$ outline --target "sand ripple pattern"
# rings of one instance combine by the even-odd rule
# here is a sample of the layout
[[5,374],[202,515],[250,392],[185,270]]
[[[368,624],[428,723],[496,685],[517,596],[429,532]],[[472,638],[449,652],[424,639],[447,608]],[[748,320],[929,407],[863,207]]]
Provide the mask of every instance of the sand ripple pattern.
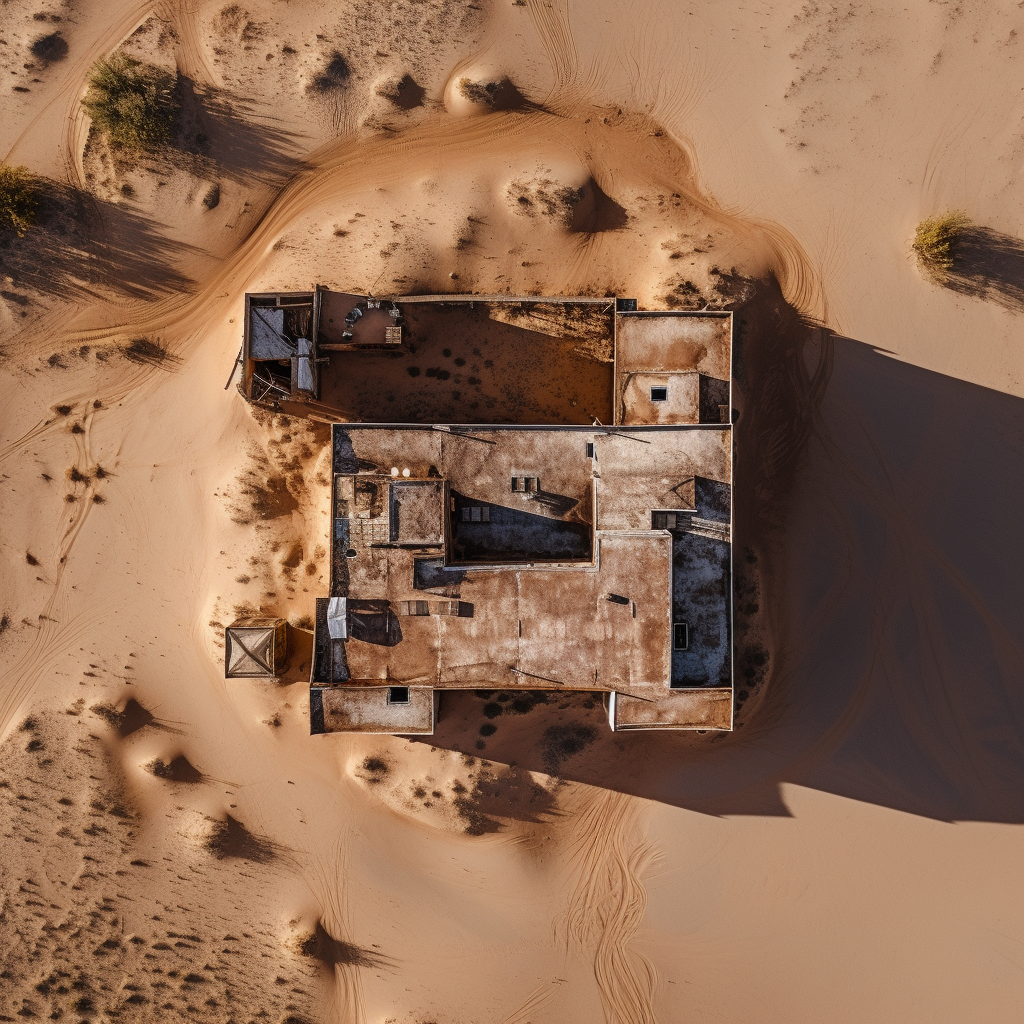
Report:
[[635,799],[619,793],[603,792],[589,798],[575,816],[572,861],[576,877],[562,924],[566,945],[584,950],[593,950],[595,974],[607,1024],[657,1024],[652,998],[658,981],[654,965],[629,945],[639,929],[646,910],[647,896],[640,877],[652,858],[652,848],[644,842],[640,818],[641,807]]

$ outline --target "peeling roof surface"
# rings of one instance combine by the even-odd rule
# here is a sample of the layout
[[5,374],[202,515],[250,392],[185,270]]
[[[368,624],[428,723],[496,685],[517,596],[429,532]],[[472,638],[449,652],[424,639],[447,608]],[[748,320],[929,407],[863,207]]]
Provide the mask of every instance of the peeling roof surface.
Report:
[[[434,689],[463,688],[596,690],[615,695],[608,710],[614,728],[732,728],[731,552],[732,429],[728,414],[719,422],[717,400],[729,397],[731,316],[620,314],[616,318],[616,372],[684,379],[692,410],[672,413],[679,423],[635,405],[631,414],[639,423],[585,426],[494,426],[336,423],[332,429],[331,598],[345,598],[346,630],[328,630],[327,597],[319,598],[311,682],[316,698],[316,731],[421,732],[433,729]],[[410,703],[389,704],[389,687],[410,687]],[[700,373],[716,383],[701,391]]]

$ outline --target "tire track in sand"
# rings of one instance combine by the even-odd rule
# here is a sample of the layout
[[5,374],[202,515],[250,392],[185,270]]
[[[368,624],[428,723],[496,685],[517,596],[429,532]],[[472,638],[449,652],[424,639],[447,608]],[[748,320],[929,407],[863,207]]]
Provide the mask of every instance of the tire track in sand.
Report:
[[[93,634],[96,626],[107,616],[115,612],[120,602],[114,598],[104,597],[77,614],[73,614],[73,602],[64,582],[73,548],[93,509],[97,492],[95,479],[92,474],[97,462],[92,445],[92,424],[98,412],[104,409],[104,402],[80,396],[72,404],[77,411],[82,429],[73,435],[75,452],[72,466],[84,477],[84,487],[75,500],[61,505],[58,530],[55,534],[52,562],[55,566],[50,592],[34,624],[37,631],[28,647],[0,681],[0,736],[4,735],[44,674],[62,654]],[[63,432],[67,420],[59,418],[43,425]],[[25,437],[41,435],[44,431],[34,427]],[[115,462],[120,453],[122,438],[113,454]],[[141,367],[131,378],[141,377]],[[70,516],[64,518],[70,504]]]
[[[311,854],[305,878],[321,909],[321,924],[331,937],[345,939],[352,934],[352,918],[347,893],[350,875],[348,864],[348,846],[355,832],[350,828],[339,834],[330,857]],[[329,1018],[340,1024],[365,1024],[365,1005],[359,973],[359,963],[336,962],[333,967],[334,990],[329,1008]]]
[[[116,4],[111,6],[115,16],[105,24],[101,22],[93,35],[80,35],[78,41],[81,48],[75,51],[64,70],[63,83],[56,93],[28,122],[3,157],[3,163],[19,163],[18,153],[28,146],[30,137],[37,131],[47,131],[55,122],[64,124],[60,143],[61,155],[64,161],[67,181],[84,188],[84,173],[81,162],[81,150],[84,143],[83,127],[85,123],[85,114],[79,103],[90,68],[96,60],[107,55],[129,35],[149,15],[150,3],[143,2],[126,5],[119,9]],[[89,18],[83,24],[92,24]]]
[[624,794],[605,791],[586,797],[576,816],[571,858],[576,878],[561,925],[566,946],[594,952],[594,971],[607,1024],[658,1024],[652,1002],[658,978],[654,965],[629,945],[640,927],[648,903],[641,877],[654,852],[643,839],[638,801]]
[[547,1006],[555,995],[557,982],[545,982],[533,990],[522,1005],[511,1014],[502,1018],[501,1024],[534,1024],[536,1019],[534,1015]]
[[528,0],[527,7],[531,18],[554,74],[554,85],[545,100],[545,106],[554,96],[564,103],[577,99],[578,55],[570,24],[567,0]]

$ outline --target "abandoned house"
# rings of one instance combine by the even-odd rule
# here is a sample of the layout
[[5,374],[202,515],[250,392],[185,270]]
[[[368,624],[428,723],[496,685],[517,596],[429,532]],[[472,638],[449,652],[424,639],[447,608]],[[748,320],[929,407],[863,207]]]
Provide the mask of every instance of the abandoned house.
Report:
[[[599,691],[613,730],[732,728],[732,313],[644,312],[632,300],[522,299],[497,296],[429,296],[382,301],[318,291],[302,296],[249,296],[246,319],[246,394],[251,400],[290,410],[298,402],[332,422],[329,591],[316,601],[310,706],[311,732],[432,733],[443,689]],[[253,349],[267,309],[285,343]],[[520,392],[524,375],[547,389],[541,395]],[[268,363],[254,352],[288,352]],[[491,388],[484,375],[497,367]]]

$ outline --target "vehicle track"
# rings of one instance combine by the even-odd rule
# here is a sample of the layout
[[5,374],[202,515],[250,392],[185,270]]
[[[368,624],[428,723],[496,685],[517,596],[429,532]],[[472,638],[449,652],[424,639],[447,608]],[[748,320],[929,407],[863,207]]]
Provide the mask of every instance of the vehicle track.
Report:
[[628,795],[606,791],[586,796],[575,817],[572,860],[576,880],[560,925],[567,947],[593,952],[595,974],[607,1024],[657,1024],[652,1000],[659,978],[651,961],[629,946],[642,924],[648,898],[640,877],[652,858],[652,848],[643,840],[639,802]]
[[177,42],[175,56],[178,71],[198,85],[216,88],[221,85],[218,74],[208,59],[201,39],[199,14],[202,5],[194,0],[164,0],[155,8],[155,13],[173,26]]
[[501,1024],[539,1024],[537,1014],[549,1004],[555,995],[557,982],[545,982],[535,988],[520,1007],[507,1016],[502,1018]]
[[[524,137],[536,145],[551,144],[593,153],[595,177],[606,182],[614,175],[610,160],[586,124],[543,112],[496,114],[471,119],[431,118],[401,134],[371,139],[338,139],[310,156],[306,168],[295,175],[233,253],[208,278],[206,287],[197,293],[119,304],[120,319],[102,328],[75,331],[74,341],[98,343],[115,336],[167,334],[175,338],[175,354],[187,359],[200,331],[224,311],[225,301],[234,302],[280,235],[309,209],[331,202],[341,202],[365,188],[365,168],[368,162],[381,169],[374,183],[379,188],[405,181],[413,171],[422,175],[424,167],[445,167],[456,161],[477,158],[485,152],[492,159],[521,153]],[[696,179],[695,164],[688,147],[665,137],[653,138],[646,125],[632,132],[636,152],[629,157],[635,164],[641,161],[655,184],[676,193],[698,209],[767,249],[786,298],[806,313],[823,318],[827,311],[818,275],[791,233],[766,221],[753,224],[725,212],[701,192]]]
[[528,10],[554,74],[554,84],[544,102],[545,106],[555,99],[560,103],[571,103],[579,98],[577,87],[579,65],[577,49],[571,27],[567,0],[528,0]]
[[[134,3],[123,6],[114,5],[109,9],[116,14],[108,24],[100,24],[91,39],[84,31],[79,37],[81,48],[74,50],[63,76],[64,83],[55,96],[38,111],[25,127],[3,157],[3,163],[19,163],[18,153],[28,145],[29,139],[36,131],[47,131],[56,120],[64,124],[61,152],[67,181],[79,187],[84,186],[84,171],[81,160],[86,119],[79,102],[90,67],[97,60],[107,55],[147,17],[151,9],[151,3]],[[87,18],[85,24],[92,25],[92,21]]]
[[[348,865],[348,845],[354,833],[350,827],[338,835],[331,858],[312,855],[306,873],[307,882],[321,906],[321,918],[324,928],[334,937],[347,937],[352,933],[350,908],[346,894],[350,876]],[[365,1024],[365,1007],[358,967],[350,964],[337,963],[333,967],[335,986],[330,1005],[330,1018],[341,1024]]]

